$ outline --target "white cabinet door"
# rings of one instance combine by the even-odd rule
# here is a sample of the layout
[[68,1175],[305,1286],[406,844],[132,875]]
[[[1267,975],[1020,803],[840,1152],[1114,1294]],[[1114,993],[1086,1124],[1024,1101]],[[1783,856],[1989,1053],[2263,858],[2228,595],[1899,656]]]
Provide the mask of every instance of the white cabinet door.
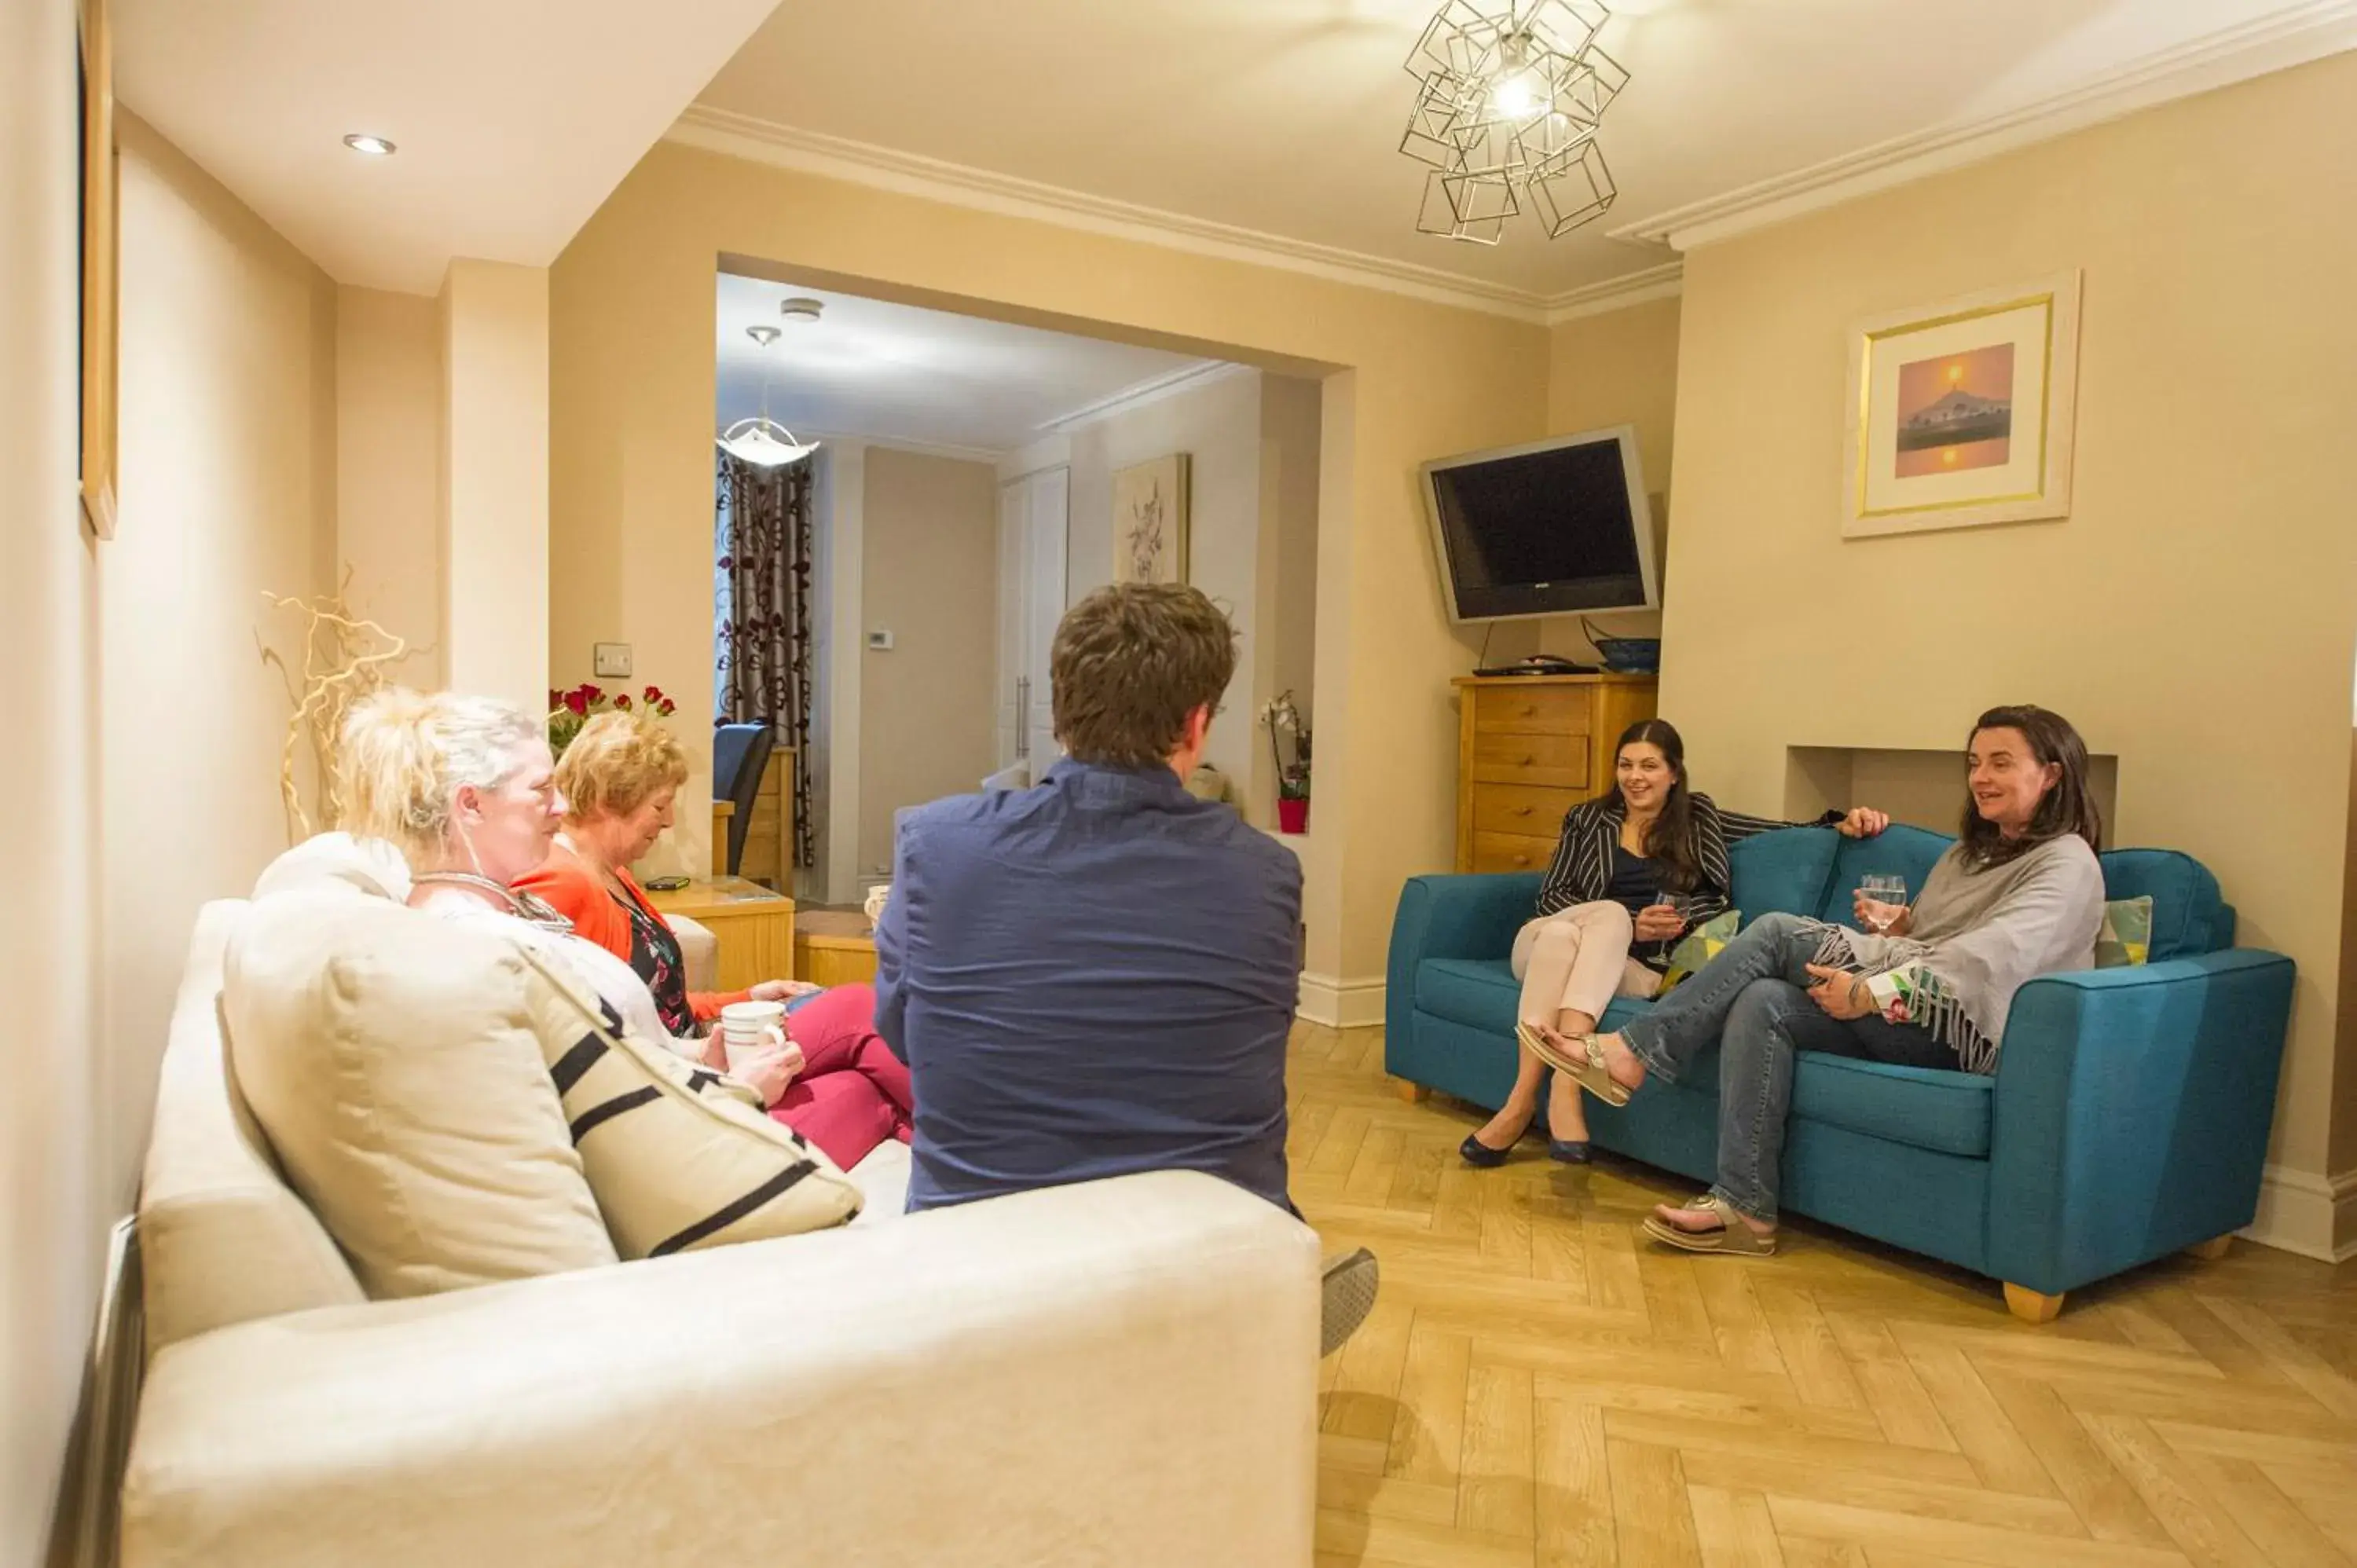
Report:
[[1029,538],[1029,481],[1017,479],[1001,487],[998,532],[997,634],[994,705],[995,768],[1004,770],[1017,760],[1023,742],[1019,682],[1028,667],[1024,600]]
[[1027,650],[1025,699],[1026,754],[1035,783],[1060,753],[1054,737],[1051,694],[1050,657],[1055,632],[1066,607],[1068,530],[1069,469],[1054,468],[1028,477],[1028,539],[1023,612]]
[[1069,470],[1055,467],[1002,485],[999,514],[996,686],[994,701],[994,729],[996,766],[1002,769],[1028,762],[1030,779],[1035,782],[1060,753],[1053,737],[1049,661],[1055,630],[1066,606]]

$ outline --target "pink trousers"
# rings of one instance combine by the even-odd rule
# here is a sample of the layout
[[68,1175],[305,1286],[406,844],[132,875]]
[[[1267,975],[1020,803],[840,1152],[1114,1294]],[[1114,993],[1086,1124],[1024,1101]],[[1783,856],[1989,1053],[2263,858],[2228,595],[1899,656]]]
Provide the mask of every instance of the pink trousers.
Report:
[[1568,1009],[1598,1018],[1616,995],[1651,997],[1660,989],[1661,976],[1629,956],[1634,935],[1632,916],[1618,903],[1599,901],[1583,904],[1527,922],[1517,935],[1511,959],[1512,973],[1523,982],[1519,1020],[1555,1026],[1560,1013]]
[[874,1029],[874,989],[865,983],[832,987],[786,1018],[787,1034],[804,1054],[804,1067],[769,1113],[811,1141],[846,1171],[888,1138],[909,1139],[913,1100],[909,1072]]

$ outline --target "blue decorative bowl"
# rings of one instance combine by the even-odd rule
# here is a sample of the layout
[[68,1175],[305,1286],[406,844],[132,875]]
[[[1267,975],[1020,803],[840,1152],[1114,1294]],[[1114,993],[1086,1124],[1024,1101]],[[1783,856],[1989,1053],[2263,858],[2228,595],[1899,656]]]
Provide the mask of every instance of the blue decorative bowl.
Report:
[[1659,638],[1621,638],[1599,636],[1590,623],[1582,617],[1583,631],[1609,671],[1620,673],[1656,674],[1659,670],[1661,643]]

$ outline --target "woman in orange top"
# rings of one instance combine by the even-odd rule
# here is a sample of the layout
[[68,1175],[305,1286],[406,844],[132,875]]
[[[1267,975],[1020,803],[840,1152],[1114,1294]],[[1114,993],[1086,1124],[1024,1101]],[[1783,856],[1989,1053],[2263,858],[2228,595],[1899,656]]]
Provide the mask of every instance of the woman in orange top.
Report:
[[802,1058],[770,1114],[806,1134],[846,1170],[886,1137],[908,1140],[913,1100],[908,1069],[873,1030],[873,988],[859,984],[822,989],[803,983],[774,979],[735,993],[689,993],[678,938],[628,869],[673,823],[676,793],[689,775],[685,756],[674,736],[651,718],[619,711],[597,715],[584,725],[556,766],[556,783],[565,801],[565,826],[540,868],[516,880],[515,887],[539,896],[572,921],[575,932],[629,962],[649,986],[664,1026],[674,1036],[693,1037],[730,1003],[751,999],[787,1004],[786,1034]]

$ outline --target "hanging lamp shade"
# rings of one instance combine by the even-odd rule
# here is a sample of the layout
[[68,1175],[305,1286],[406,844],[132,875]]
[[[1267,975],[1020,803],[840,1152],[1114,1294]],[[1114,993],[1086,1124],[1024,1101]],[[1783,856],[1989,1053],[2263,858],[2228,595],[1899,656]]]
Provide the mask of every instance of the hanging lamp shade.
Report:
[[[716,441],[720,449],[749,465],[765,469],[780,467],[802,459],[817,449],[819,442],[800,443],[788,428],[770,418],[767,413],[769,388],[768,366],[764,362],[761,414],[735,422]],[[762,324],[747,328],[747,335],[766,355],[781,335],[778,327]],[[819,306],[817,301],[796,299],[786,302],[785,307],[791,314],[795,306],[808,306],[797,318],[817,319]]]
[[819,448],[819,442],[799,443],[790,430],[763,415],[741,420],[729,427],[716,441],[720,449],[754,467],[768,468],[779,467],[804,458]]

